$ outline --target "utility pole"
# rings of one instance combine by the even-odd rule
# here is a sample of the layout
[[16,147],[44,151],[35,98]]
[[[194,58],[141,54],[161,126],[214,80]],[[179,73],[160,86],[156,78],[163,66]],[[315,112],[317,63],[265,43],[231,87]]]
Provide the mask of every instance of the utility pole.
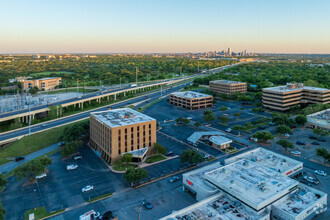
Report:
[[121,76],[120,78],[120,89],[121,87]]
[[137,87],[138,77],[137,79],[138,75],[138,67],[136,67],[136,85]]
[[77,77],[77,98],[79,96],[78,93],[78,87],[79,81],[78,83],[79,79]]
[[30,107],[30,102],[29,104],[29,137],[31,134],[31,120]]
[[140,220],[140,217],[141,207],[135,207],[135,209],[137,212],[138,220]]
[[198,68],[197,72],[199,73],[199,60],[198,63]]

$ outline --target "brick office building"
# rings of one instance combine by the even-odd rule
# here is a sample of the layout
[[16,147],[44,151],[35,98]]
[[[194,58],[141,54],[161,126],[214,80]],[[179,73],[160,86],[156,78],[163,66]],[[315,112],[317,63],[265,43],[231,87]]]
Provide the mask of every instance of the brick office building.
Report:
[[217,80],[213,81],[210,81],[209,83],[209,87],[211,91],[217,93],[226,94],[230,95],[234,93],[234,92],[245,93],[247,92],[247,84],[243,82],[232,81],[228,80]]
[[170,104],[178,106],[186,109],[193,110],[211,107],[213,106],[213,97],[214,96],[205,94],[189,91],[185,91],[187,92],[175,92],[170,94],[169,101]]

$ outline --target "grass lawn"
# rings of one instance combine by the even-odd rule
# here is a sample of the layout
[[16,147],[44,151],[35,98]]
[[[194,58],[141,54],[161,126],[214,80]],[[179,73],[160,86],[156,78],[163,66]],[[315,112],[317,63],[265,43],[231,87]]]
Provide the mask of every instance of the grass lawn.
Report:
[[44,206],[36,208],[36,210],[33,209],[25,211],[24,219],[27,220],[29,219],[29,214],[34,213],[35,219],[36,220],[49,216],[55,214],[59,213],[64,211],[64,209],[63,209],[50,213],[47,212]]
[[29,75],[32,76],[36,77],[41,76],[50,76],[52,74],[60,75],[67,74],[74,74],[73,72],[61,71],[44,71],[46,72],[33,73]]
[[[11,160],[7,158],[14,158],[18,156],[24,156],[59,142],[59,139],[63,133],[65,128],[73,125],[74,123],[70,124],[59,127],[54,128],[41,132],[33,134],[30,136],[23,137],[23,138],[17,141],[12,143],[4,149],[0,151],[0,165],[11,161]],[[82,121],[78,122],[75,123],[81,123]]]
[[129,165],[123,164],[119,166],[115,165],[112,167],[114,170],[119,171],[125,171],[130,168],[135,168],[138,166],[134,164],[127,164]]
[[102,199],[112,196],[112,193],[106,193],[108,194],[104,194],[100,196],[92,198],[90,201],[87,202],[92,202]]
[[206,89],[206,87],[203,87],[200,86],[196,87],[190,87],[187,89],[183,89],[180,91],[184,91],[197,90]]
[[147,163],[153,163],[164,160],[165,159],[167,159],[162,155],[156,155],[154,156],[148,157],[146,160]]
[[228,154],[231,154],[239,151],[235,148],[233,147],[229,147],[224,151]]

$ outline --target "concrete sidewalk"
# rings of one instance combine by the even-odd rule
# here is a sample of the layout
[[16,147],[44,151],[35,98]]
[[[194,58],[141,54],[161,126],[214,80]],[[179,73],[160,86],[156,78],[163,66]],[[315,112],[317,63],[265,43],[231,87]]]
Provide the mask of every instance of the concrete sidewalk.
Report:
[[25,156],[25,159],[21,161],[17,162],[15,161],[9,162],[0,166],[0,173],[4,174],[16,168],[21,165],[26,163],[36,158],[48,153],[57,149],[60,145],[60,143],[56,143],[56,144],[50,146]]

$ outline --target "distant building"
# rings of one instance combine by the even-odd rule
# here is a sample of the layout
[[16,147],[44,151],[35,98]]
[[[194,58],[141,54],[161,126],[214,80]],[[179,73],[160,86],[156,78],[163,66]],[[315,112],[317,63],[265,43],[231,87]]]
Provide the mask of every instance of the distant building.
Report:
[[213,92],[222,94],[226,94],[230,95],[236,92],[242,93],[246,93],[247,91],[247,85],[245,82],[241,82],[226,80],[218,80],[214,81],[210,81],[209,84],[210,90]]
[[112,163],[118,158],[127,153],[133,154],[133,161],[138,162],[143,161],[150,146],[151,148],[156,142],[156,120],[148,116],[129,108],[124,108],[122,109],[117,109],[108,111],[94,112],[90,114],[90,145],[99,152],[101,155],[107,162]]
[[33,55],[33,59],[40,59],[40,55],[36,54],[37,55]]
[[186,109],[193,110],[194,110],[211,107],[213,106],[213,96],[191,91],[188,91],[184,92],[175,92],[170,94],[169,101],[170,104],[181,107]]
[[313,104],[317,103],[326,104],[330,103],[330,90],[325,88],[321,88],[305,86],[301,83],[288,83],[287,85],[267,88],[262,89],[262,102],[264,107],[267,108],[279,111],[286,111],[290,109],[290,107],[297,105],[302,105]]
[[228,48],[228,52],[227,52],[230,57],[232,54],[231,48]]
[[26,91],[34,87],[36,87],[40,90],[44,89],[44,90],[48,91],[49,90],[55,89],[55,87],[61,84],[62,77],[49,77],[47,78],[45,78],[33,80],[28,80],[23,78],[17,78],[17,81],[21,82],[22,86],[22,88]]
[[322,111],[308,115],[307,116],[307,125],[309,125],[313,127],[313,128],[317,128],[324,129],[328,131],[330,131],[330,109],[327,109]]

